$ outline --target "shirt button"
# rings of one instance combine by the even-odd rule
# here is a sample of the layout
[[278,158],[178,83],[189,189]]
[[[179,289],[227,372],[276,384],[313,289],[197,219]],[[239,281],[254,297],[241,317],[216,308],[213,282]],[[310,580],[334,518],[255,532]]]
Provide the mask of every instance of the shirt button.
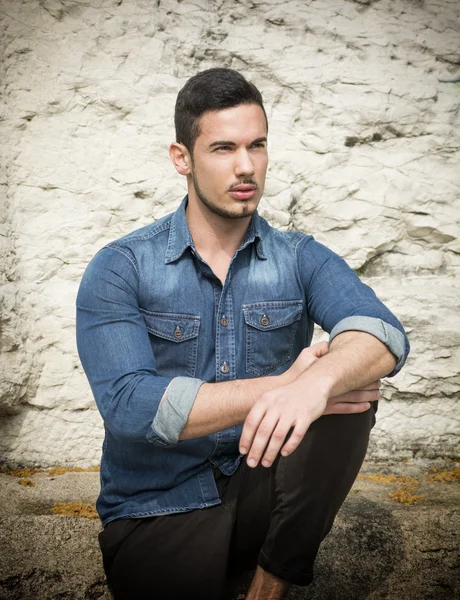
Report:
[[266,314],[265,314],[261,317],[260,322],[263,326],[267,326],[270,322],[270,321]]
[[174,331],[174,336],[176,339],[180,339],[182,337],[183,333],[182,329],[181,329],[178,325]]
[[228,320],[226,316],[225,315],[220,319],[220,323],[223,327],[227,327],[228,325]]
[[223,362],[220,368],[220,371],[225,374],[227,374],[229,371],[229,367],[227,363],[225,362]]

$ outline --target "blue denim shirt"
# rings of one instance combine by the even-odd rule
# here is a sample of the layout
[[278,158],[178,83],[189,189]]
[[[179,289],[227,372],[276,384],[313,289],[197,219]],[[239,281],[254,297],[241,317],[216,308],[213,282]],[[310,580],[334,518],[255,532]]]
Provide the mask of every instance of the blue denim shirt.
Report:
[[217,466],[224,474],[233,474],[242,459],[237,447],[243,426],[235,426],[201,438],[178,441],[201,383],[282,374],[312,340],[314,321],[330,334],[330,340],[343,331],[358,330],[372,334],[388,346],[398,360],[394,374],[402,367],[410,347],[401,324],[343,260],[304,232],[279,232],[255,213],[244,240],[232,260],[223,286],[199,255],[193,242],[185,216],[186,197],[177,211],[102,248],[90,262],[83,277],[77,299],[77,340],[80,357],[106,428],[101,465],[101,491],[97,506],[103,525],[117,518],[142,517],[185,511],[220,504],[212,469]]

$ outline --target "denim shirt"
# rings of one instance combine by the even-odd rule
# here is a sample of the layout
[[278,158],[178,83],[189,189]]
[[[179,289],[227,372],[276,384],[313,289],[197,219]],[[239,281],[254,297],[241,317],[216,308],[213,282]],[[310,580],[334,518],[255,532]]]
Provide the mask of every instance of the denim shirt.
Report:
[[304,347],[310,345],[315,322],[333,337],[347,330],[366,331],[385,343],[398,360],[392,375],[401,369],[410,347],[401,324],[341,258],[303,232],[280,232],[255,213],[242,244],[233,257],[223,286],[196,250],[185,218],[186,196],[177,211],[106,246],[95,255],[84,273],[77,299],[77,340],[79,354],[106,429],[101,464],[101,490],[97,506],[103,525],[117,518],[142,517],[187,511],[221,503],[213,475],[213,466],[230,475],[236,470],[242,458],[237,448],[242,429],[241,424],[203,437],[178,441],[201,383],[277,375],[287,370]]

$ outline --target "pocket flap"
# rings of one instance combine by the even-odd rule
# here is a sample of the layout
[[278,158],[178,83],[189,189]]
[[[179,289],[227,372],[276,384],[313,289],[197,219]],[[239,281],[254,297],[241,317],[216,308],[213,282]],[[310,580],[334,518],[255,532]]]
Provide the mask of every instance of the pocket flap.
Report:
[[200,316],[192,315],[169,313],[158,313],[147,311],[141,309],[146,325],[148,331],[157,336],[170,341],[178,343],[197,337],[199,332],[200,322]]
[[286,326],[300,319],[302,312],[303,303],[301,299],[294,301],[282,301],[262,302],[244,305],[242,307],[246,324],[255,328],[261,331],[267,331]]

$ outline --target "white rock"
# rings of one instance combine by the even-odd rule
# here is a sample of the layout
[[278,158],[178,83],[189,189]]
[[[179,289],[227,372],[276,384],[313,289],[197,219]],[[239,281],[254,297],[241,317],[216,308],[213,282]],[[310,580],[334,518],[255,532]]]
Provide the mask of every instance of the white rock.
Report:
[[0,295],[1,355],[0,376],[1,454],[9,462],[41,465],[95,463],[99,460],[102,424],[77,357],[74,339],[75,294],[86,263],[103,244],[174,210],[186,189],[168,159],[168,144],[174,139],[173,114],[176,94],[191,74],[215,65],[238,68],[262,90],[270,123],[269,146],[271,161],[261,213],[282,230],[295,228],[311,233],[347,259],[401,319],[410,333],[412,352],[406,368],[395,379],[387,380],[370,449],[374,456],[458,455],[460,375],[459,271],[460,267],[460,140],[458,83],[438,81],[456,76],[459,59],[460,4],[452,0],[352,2],[317,0],[313,3],[265,0],[249,5],[223,0],[215,11],[206,0],[164,0],[157,6],[144,0],[88,2],[69,0],[27,0],[3,3],[0,19],[0,36],[3,52],[0,76],[4,91],[0,108],[2,147],[0,158],[0,241],[3,260]]

